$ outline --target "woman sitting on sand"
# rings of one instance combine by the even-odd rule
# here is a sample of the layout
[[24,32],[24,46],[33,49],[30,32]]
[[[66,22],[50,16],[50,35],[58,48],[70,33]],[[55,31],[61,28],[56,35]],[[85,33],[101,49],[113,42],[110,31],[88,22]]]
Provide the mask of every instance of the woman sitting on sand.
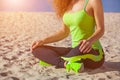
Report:
[[[83,65],[86,68],[94,69],[98,68],[102,66],[104,62],[104,53],[102,49],[101,42],[100,44],[99,39],[103,36],[104,32],[104,17],[102,5],[102,0],[53,0],[55,10],[58,17],[59,18],[63,21],[61,29],[57,32],[50,36],[38,41],[36,41],[32,44],[32,48],[31,49],[34,56],[41,60],[42,63],[50,64],[55,66],[59,68],[64,68],[71,69],[77,72],[82,69],[83,69]],[[70,33],[71,33],[72,39],[72,47],[59,47],[44,45],[50,43],[51,43],[62,40],[62,39],[66,38],[69,34]]]

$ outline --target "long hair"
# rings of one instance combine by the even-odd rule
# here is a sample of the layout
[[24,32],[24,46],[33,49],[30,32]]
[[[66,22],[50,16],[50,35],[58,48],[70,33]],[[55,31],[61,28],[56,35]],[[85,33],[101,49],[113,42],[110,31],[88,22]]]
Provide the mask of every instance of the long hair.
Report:
[[63,17],[63,15],[68,8],[68,7],[72,0],[53,0],[53,7],[56,13],[56,14],[58,17],[59,18]]

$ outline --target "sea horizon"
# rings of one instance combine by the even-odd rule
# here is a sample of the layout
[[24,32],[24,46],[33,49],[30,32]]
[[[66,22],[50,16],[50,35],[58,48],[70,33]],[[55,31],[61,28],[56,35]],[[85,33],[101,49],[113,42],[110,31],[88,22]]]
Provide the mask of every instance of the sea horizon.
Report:
[[[39,0],[34,0],[34,5],[32,2],[33,0],[31,0],[29,4],[28,5],[30,6],[25,6],[28,4],[26,3],[27,4],[23,6],[19,6],[19,8],[16,8],[14,5],[16,4],[10,5],[5,6],[7,5],[4,5],[4,7],[0,7],[0,12],[54,12],[54,10],[52,6],[52,2],[48,2],[48,0],[43,0],[45,1]],[[115,13],[119,13],[120,11],[120,7],[119,3],[120,5],[120,0],[102,0],[104,11],[104,12],[109,13],[110,12]],[[23,1],[25,2],[26,1],[27,3],[27,0]]]

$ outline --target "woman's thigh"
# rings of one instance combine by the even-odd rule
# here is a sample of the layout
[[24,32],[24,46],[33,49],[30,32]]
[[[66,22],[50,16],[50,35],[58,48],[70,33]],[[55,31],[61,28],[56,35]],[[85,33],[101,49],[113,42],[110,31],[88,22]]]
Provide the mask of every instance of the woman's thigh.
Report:
[[68,53],[67,55],[66,53],[66,57],[71,57],[75,56],[88,54],[99,55],[99,51],[97,50],[92,49],[90,52],[86,53],[82,53],[79,49],[80,45],[76,46],[76,47],[71,49]]
[[[100,50],[95,50],[93,49],[89,52],[88,53],[84,53],[80,52],[79,47],[81,46],[76,46],[75,48],[71,49],[71,50],[66,56],[66,57],[70,57],[82,55],[91,54],[98,56],[100,54],[99,51]],[[103,62],[104,63],[104,54],[103,57],[101,60],[102,61],[96,62],[88,58],[81,61],[83,62],[85,67],[88,68],[94,69],[99,67],[102,66]]]
[[39,47],[38,47],[34,50],[33,51],[33,55],[37,58],[50,64],[55,65],[60,67],[64,67],[64,60],[61,59],[61,56],[63,56],[69,52],[71,48],[59,47],[44,45]]
[[41,45],[43,46],[39,46],[53,51],[58,55],[61,56],[67,55],[65,54],[69,53],[69,51],[73,48],[69,47],[59,47],[47,45]]
[[[84,60],[83,61],[85,68],[94,69],[101,67],[104,64],[105,58],[104,54],[103,54],[103,58],[100,61],[94,61],[88,58]],[[88,54],[92,54],[97,56],[97,55],[100,55],[99,50],[94,50],[93,48],[90,53],[89,53]],[[103,51],[103,53],[105,52]],[[87,54],[87,53],[86,53]]]

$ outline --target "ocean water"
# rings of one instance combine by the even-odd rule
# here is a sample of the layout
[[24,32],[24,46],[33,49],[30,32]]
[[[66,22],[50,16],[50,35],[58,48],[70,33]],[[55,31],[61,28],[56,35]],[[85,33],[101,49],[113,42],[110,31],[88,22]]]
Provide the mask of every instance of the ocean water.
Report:
[[104,11],[107,12],[120,12],[120,0],[102,0],[104,8]]
[[[105,12],[120,12],[120,0],[102,0],[104,11]],[[50,11],[54,11],[52,9],[52,7],[48,8],[46,10]],[[48,5],[50,5],[49,3]]]
[[[51,11],[49,12],[53,11],[52,4],[52,0],[31,0],[27,3],[30,3],[28,4],[32,6],[24,7],[25,8],[21,7],[17,8],[19,7],[14,7],[11,5],[12,6],[8,5],[7,6],[6,8],[4,4],[2,6],[0,5],[0,12],[1,11],[23,11],[38,12],[42,12],[40,11],[44,12],[48,11],[47,12]],[[120,12],[120,0],[102,0],[104,9],[104,12]],[[4,1],[2,0],[0,0],[0,2],[1,5],[3,3],[1,1]]]
[[[102,0],[104,11],[105,12],[120,12],[120,0]],[[41,10],[53,11],[51,5],[52,4],[46,4],[50,6],[46,8],[44,8]]]

